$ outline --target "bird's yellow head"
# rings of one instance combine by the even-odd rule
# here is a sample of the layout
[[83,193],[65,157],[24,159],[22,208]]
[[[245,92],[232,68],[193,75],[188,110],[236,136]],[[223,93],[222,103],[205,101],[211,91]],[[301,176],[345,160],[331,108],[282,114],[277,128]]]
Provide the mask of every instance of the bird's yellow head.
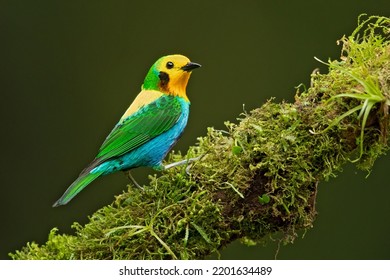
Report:
[[155,90],[163,92],[163,93],[177,96],[182,97],[187,100],[186,91],[186,87],[192,70],[201,66],[200,64],[192,62],[186,57],[182,55],[169,55],[160,58],[153,64],[148,73],[146,77],[142,86],[142,89],[147,90]]

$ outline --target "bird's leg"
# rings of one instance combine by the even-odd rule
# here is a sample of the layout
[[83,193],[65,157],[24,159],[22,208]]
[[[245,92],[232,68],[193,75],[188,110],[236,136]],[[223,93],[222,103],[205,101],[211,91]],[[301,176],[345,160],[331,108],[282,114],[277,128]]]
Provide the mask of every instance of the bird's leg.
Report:
[[142,190],[144,190],[144,188],[139,185],[132,175],[130,170],[127,171],[127,176],[133,183],[133,184]]
[[[174,167],[179,166],[184,164],[188,164],[199,159],[200,157],[199,155],[198,157],[187,159],[180,161],[176,162],[163,166],[164,171],[165,170]],[[188,165],[186,168],[186,173],[189,174],[189,169],[191,166],[192,165]]]

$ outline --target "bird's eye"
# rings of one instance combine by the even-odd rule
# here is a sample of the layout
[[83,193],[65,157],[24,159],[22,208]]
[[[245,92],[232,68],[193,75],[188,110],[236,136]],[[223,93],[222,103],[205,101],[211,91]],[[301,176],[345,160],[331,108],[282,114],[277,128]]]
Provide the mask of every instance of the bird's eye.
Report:
[[170,69],[174,67],[174,66],[173,62],[169,61],[169,63],[168,61],[166,65],[167,69]]

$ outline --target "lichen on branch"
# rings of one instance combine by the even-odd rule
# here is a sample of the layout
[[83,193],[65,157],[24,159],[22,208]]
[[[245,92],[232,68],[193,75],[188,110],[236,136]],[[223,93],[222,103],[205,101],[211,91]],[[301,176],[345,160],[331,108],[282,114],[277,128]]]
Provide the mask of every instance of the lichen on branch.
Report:
[[294,103],[276,103],[271,99],[259,108],[241,115],[237,124],[226,122],[226,131],[209,128],[206,136],[198,138],[198,143],[189,149],[186,155],[171,153],[167,161],[172,162],[194,157],[201,157],[188,167],[183,166],[167,170],[158,175],[150,176],[150,181],[143,191],[130,186],[127,192],[117,196],[113,203],[102,208],[92,215],[86,225],[74,224],[75,235],[59,234],[56,228],[51,231],[47,243],[40,246],[33,242],[10,256],[15,259],[203,259],[235,240],[240,239],[248,244],[254,244],[276,234],[286,243],[294,241],[298,231],[310,229],[316,216],[316,196],[319,183],[337,175],[345,163],[353,160],[362,170],[370,170],[377,158],[388,150],[389,129],[390,61],[390,18],[361,16],[356,30],[349,36],[341,39],[342,48],[340,60],[328,61],[329,72],[325,74],[313,73],[310,88],[298,87]]

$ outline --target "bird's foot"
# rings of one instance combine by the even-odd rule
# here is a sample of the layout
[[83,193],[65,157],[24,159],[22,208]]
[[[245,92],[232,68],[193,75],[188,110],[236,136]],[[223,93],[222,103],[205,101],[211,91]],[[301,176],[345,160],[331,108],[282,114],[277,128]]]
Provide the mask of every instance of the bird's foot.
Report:
[[191,168],[192,164],[189,164],[199,159],[201,157],[199,156],[197,157],[191,158],[176,162],[163,166],[163,170],[166,170],[170,168],[186,164],[188,164],[188,166],[186,168],[186,172],[189,176],[189,169]]
[[128,171],[127,172],[127,177],[132,181],[134,185],[142,190],[144,190],[144,188],[139,185],[132,175],[130,170]]

